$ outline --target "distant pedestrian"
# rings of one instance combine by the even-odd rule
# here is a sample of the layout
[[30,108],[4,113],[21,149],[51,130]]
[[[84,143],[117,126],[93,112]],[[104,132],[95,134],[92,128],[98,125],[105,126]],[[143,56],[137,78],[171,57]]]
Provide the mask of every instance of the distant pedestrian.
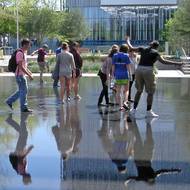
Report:
[[69,52],[69,47],[67,43],[63,43],[62,46],[63,51],[59,54],[58,53],[57,59],[57,63],[55,63],[59,65],[59,77],[61,86],[61,90],[60,95],[61,103],[64,103],[64,99],[65,91],[66,90],[67,101],[70,101],[70,86],[72,74],[75,78],[75,69],[76,69],[73,55]]
[[13,109],[13,104],[19,97],[20,101],[20,106],[21,112],[32,112],[32,110],[28,108],[27,97],[28,89],[27,80],[25,75],[27,75],[31,81],[33,78],[31,71],[27,68],[28,63],[27,65],[26,53],[30,46],[30,40],[28,39],[23,39],[21,42],[21,47],[18,52],[17,50],[16,57],[16,61],[17,65],[18,65],[15,73],[16,81],[18,86],[18,90],[6,100],[7,105],[12,109]]
[[158,117],[158,115],[153,112],[152,109],[153,97],[156,87],[156,82],[154,64],[156,61],[160,61],[163,64],[169,64],[182,65],[182,62],[178,62],[167,60],[166,60],[158,53],[157,49],[159,46],[159,42],[157,41],[152,41],[147,48],[141,47],[134,47],[131,45],[129,37],[126,37],[127,43],[131,51],[139,52],[141,56],[139,62],[138,67],[135,73],[136,83],[136,87],[137,91],[135,96],[134,105],[133,109],[130,112],[131,115],[135,116],[136,111],[141,95],[143,91],[144,87],[148,95],[147,96],[147,110],[146,117]]
[[98,102],[98,106],[102,106],[103,97],[105,97],[105,101],[107,106],[111,105],[109,101],[108,92],[108,86],[109,78],[111,78],[112,70],[112,59],[113,55],[119,51],[119,47],[115,45],[116,46],[112,46],[112,47],[109,54],[104,60],[102,65],[98,73],[99,76],[101,80],[103,89],[102,90],[99,97]]
[[[131,77],[130,64],[131,63],[129,57],[127,53],[128,51],[128,47],[126,44],[122,44],[118,53],[114,54],[113,58],[112,69],[112,75],[115,79],[116,95],[116,103],[120,105],[120,110],[127,110],[128,108],[128,97],[129,85],[129,81]],[[125,95],[124,96],[124,97],[121,104],[121,94]],[[123,90],[123,93],[120,91]]]
[[[53,85],[54,88],[58,87],[59,85],[58,86],[59,78],[59,64],[58,66],[57,61],[54,68],[54,69],[52,73],[52,79],[54,80]],[[57,48],[55,52],[56,54],[56,60],[59,53],[60,54],[62,51],[62,42],[61,42],[59,47]]]
[[81,70],[83,65],[83,61],[81,56],[80,55],[79,48],[80,46],[78,42],[74,42],[70,47],[70,54],[71,52],[74,58],[76,68],[75,72],[75,76],[72,76],[72,87],[74,91],[74,99],[81,99],[80,95],[79,94],[79,82],[80,78],[82,75],[82,70]]
[[43,46],[35,51],[31,54],[33,56],[35,54],[39,55],[37,57],[37,61],[39,66],[40,74],[40,82],[42,85],[43,81],[43,74],[45,69],[47,68],[48,73],[49,71],[49,66],[47,61],[45,61],[45,55],[49,54],[47,52],[48,46],[49,45],[45,44]]

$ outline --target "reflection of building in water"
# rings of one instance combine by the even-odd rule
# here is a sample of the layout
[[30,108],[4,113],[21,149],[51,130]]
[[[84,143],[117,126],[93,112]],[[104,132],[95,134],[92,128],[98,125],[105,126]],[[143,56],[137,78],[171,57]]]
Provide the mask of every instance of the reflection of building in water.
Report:
[[70,185],[71,186],[67,189],[77,190],[81,189],[86,190],[97,190],[97,186],[99,190],[106,190],[104,189],[114,190],[118,189],[121,190],[125,190],[125,187],[123,183],[122,183],[126,177],[126,176],[121,174],[116,170],[114,170],[114,168],[113,164],[110,160],[104,159],[82,158],[72,158],[68,160],[67,160],[65,164],[65,167],[63,168],[62,169],[64,173],[64,179],[62,175],[60,190],[65,190],[65,183],[67,187],[69,183]]
[[64,177],[65,180],[84,180],[91,181],[102,180],[115,181],[119,180],[119,176],[115,169],[115,173],[113,170],[113,164],[107,160],[105,158],[105,160],[89,158],[72,158],[68,160],[67,160],[63,168],[61,168],[65,171],[63,171],[64,175],[61,177]]
[[138,41],[162,40],[162,36],[160,31],[162,31],[167,20],[172,17],[172,13],[173,14],[177,8],[178,0],[166,0],[168,1],[160,0],[155,1],[147,0],[136,1],[132,0],[122,0],[118,1],[114,0],[67,0],[61,5],[65,8],[69,10],[80,10],[84,17],[91,33],[84,43],[84,44],[89,45],[106,45],[110,44],[114,42],[116,43],[124,40],[124,36],[127,34],[130,35],[132,40]]

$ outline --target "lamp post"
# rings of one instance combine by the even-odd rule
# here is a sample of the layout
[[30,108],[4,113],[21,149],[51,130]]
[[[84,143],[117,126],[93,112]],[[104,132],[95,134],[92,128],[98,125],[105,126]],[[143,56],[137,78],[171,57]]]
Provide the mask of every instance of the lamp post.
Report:
[[19,21],[18,8],[18,0],[16,0],[16,29],[17,43],[17,50],[19,47]]

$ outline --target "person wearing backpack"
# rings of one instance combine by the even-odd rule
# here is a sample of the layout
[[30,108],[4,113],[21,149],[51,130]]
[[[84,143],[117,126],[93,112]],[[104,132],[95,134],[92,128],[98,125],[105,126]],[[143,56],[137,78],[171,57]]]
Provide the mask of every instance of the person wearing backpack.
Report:
[[13,111],[13,104],[16,100],[20,99],[20,106],[21,112],[32,112],[32,110],[28,108],[27,98],[28,88],[27,82],[26,75],[28,76],[30,80],[33,80],[32,72],[27,68],[27,62],[25,54],[29,48],[30,46],[30,40],[26,38],[21,41],[21,48],[17,50],[16,55],[16,60],[17,68],[16,66],[15,76],[18,87],[18,90],[13,94],[9,97],[7,98],[6,103]]
[[10,152],[9,155],[9,160],[13,168],[16,172],[18,175],[22,176],[22,180],[24,185],[29,185],[32,181],[31,176],[27,169],[28,164],[27,157],[34,147],[35,146],[31,145],[27,146],[28,130],[27,128],[28,120],[29,113],[21,113],[20,118],[20,124],[15,120],[13,118],[11,112],[5,121],[9,125],[13,128],[15,129],[15,130],[18,134],[18,139],[15,145],[15,150]]

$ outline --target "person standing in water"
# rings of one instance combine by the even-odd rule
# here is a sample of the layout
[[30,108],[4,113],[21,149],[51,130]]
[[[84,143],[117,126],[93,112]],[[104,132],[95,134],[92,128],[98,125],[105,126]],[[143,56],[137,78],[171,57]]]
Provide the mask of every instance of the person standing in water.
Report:
[[102,86],[103,88],[100,94],[98,101],[98,106],[102,106],[103,97],[105,97],[106,105],[108,106],[112,104],[109,102],[108,91],[108,82],[111,74],[112,68],[112,58],[114,54],[118,52],[119,48],[117,45],[113,45],[108,56],[103,62],[103,63],[98,73],[99,76],[102,83]]
[[137,90],[134,101],[134,105],[133,109],[130,110],[130,114],[134,117],[135,117],[136,111],[141,95],[143,91],[144,87],[147,93],[147,108],[146,117],[158,117],[158,115],[152,111],[152,106],[154,93],[156,88],[156,79],[155,74],[154,65],[156,61],[160,61],[163,64],[169,64],[180,65],[184,64],[182,62],[178,62],[167,60],[162,57],[157,50],[159,46],[159,42],[157,41],[152,41],[149,45],[148,47],[133,47],[130,42],[130,39],[127,35],[126,40],[130,50],[132,51],[139,52],[141,56],[140,59],[138,66],[135,73],[136,83],[136,88]]

